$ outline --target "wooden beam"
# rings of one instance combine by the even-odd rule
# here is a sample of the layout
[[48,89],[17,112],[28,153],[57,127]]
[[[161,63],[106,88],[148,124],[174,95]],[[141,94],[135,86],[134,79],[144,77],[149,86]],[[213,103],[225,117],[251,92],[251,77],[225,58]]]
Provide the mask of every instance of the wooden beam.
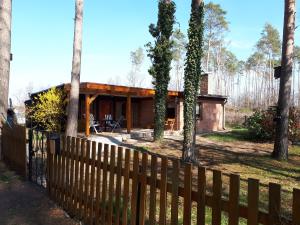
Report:
[[85,135],[88,137],[90,134],[90,95],[85,95]]
[[132,116],[131,98],[131,96],[127,96],[126,112],[127,129],[127,133],[130,133],[131,132]]
[[100,94],[95,94],[91,97],[90,98],[90,105],[99,95]]
[[[83,94],[88,94],[86,93],[93,94],[101,94],[127,96],[129,95],[139,97],[150,97],[155,95],[155,90],[153,89],[143,88],[129,87],[116,85],[112,85],[95,83],[81,83],[80,86],[80,93]],[[178,97],[182,96],[182,92],[172,91],[168,91],[168,96],[174,96],[174,97],[178,96]],[[70,84],[66,84],[65,83],[64,88],[67,92],[70,91]]]

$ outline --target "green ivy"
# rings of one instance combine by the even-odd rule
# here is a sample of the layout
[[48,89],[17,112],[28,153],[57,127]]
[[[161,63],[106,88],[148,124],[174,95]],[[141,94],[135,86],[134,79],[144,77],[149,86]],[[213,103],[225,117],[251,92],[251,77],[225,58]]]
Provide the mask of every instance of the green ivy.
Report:
[[166,109],[166,102],[168,91],[168,86],[170,79],[170,75],[172,56],[172,51],[171,49],[173,44],[170,38],[171,38],[173,31],[173,26],[175,22],[175,16],[174,16],[176,8],[174,1],[159,0],[158,20],[157,25],[151,24],[149,27],[149,31],[155,40],[155,44],[154,46],[150,43],[147,44],[148,50],[148,55],[151,59],[152,65],[149,71],[153,78],[153,84],[155,89],[154,106],[155,113],[154,120],[154,141],[160,141],[163,137],[165,119]]
[[183,160],[188,161],[193,160],[194,156],[194,151],[195,125],[196,117],[195,112],[201,72],[201,63],[203,42],[204,18],[204,3],[202,2],[199,7],[195,5],[194,1],[193,1],[188,33],[189,42],[187,48],[187,54],[185,66],[184,81],[184,130],[183,153]]

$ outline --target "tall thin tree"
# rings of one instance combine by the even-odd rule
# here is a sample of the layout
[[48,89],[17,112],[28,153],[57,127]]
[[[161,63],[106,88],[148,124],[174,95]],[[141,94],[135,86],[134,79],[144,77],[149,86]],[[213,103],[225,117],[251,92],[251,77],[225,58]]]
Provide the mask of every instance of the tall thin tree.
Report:
[[[11,42],[11,29],[12,7],[12,0],[1,0],[0,3],[0,127],[1,129],[3,119],[2,116],[6,118],[7,114],[8,102],[9,84],[10,72],[10,64]],[[2,138],[0,129],[0,159],[1,157],[1,138]]]
[[280,160],[288,160],[288,138],[289,116],[289,110],[291,99],[291,81],[293,68],[294,44],[295,22],[295,8],[296,0],[285,0],[284,19],[283,39],[282,48],[282,56],[281,67],[282,65],[280,80],[280,86],[277,112],[278,114],[276,128],[276,134],[275,139],[274,150],[272,154],[273,157]]
[[185,69],[184,80],[184,131],[183,152],[182,157],[184,161],[193,161],[194,159],[195,148],[196,130],[196,112],[197,96],[199,92],[199,86],[201,71],[202,48],[203,46],[203,30],[204,26],[203,22],[204,18],[204,4],[202,0],[192,0],[192,4],[191,15],[189,24],[189,28],[188,35],[189,41],[187,49],[187,53]]
[[148,55],[152,61],[152,65],[148,72],[153,76],[153,84],[155,88],[154,107],[155,114],[154,123],[154,140],[158,141],[162,140],[164,132],[165,117],[166,111],[166,102],[168,91],[168,86],[170,79],[170,75],[172,56],[172,44],[171,37],[173,33],[173,26],[175,22],[175,3],[170,0],[159,0],[158,20],[157,25],[151,24],[149,27],[149,31],[155,40],[155,46],[152,46],[151,43],[147,44],[148,50]]
[[76,0],[75,5],[75,21],[74,30],[73,53],[72,67],[71,80],[71,86],[69,102],[68,107],[68,114],[66,132],[66,136],[77,136],[78,117],[79,99],[80,77],[81,64],[82,42],[82,37],[83,15],[83,6],[84,0]]

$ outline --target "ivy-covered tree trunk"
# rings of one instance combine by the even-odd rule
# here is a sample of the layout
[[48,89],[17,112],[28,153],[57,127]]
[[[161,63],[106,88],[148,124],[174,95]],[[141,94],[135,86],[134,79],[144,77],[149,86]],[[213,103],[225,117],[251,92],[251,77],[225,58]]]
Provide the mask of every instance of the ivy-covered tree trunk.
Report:
[[158,141],[162,140],[164,131],[165,118],[166,110],[166,102],[168,91],[168,86],[170,79],[170,74],[172,57],[172,53],[171,49],[172,45],[171,37],[173,32],[173,27],[175,20],[174,14],[175,12],[175,3],[170,0],[159,0],[158,20],[157,25],[152,24],[149,26],[149,30],[150,34],[154,37],[155,41],[155,46],[152,46],[150,42],[148,45],[148,55],[152,61],[152,65],[148,72],[153,76],[153,84],[155,89],[154,106],[155,111],[154,122],[154,141]]
[[203,26],[204,14],[204,3],[200,0],[192,0],[192,5],[191,16],[189,24],[189,28],[188,35],[189,41],[187,49],[187,55],[185,68],[184,81],[184,131],[183,152],[182,157],[184,161],[193,161],[194,159],[196,131],[196,107],[201,71],[202,45],[203,47],[203,32],[204,24]]
[[81,63],[82,41],[82,35],[83,13],[83,4],[84,0],[76,0],[75,7],[75,21],[74,32],[73,53],[72,68],[71,81],[71,85],[70,96],[68,106],[68,113],[66,131],[66,136],[70,136],[77,137],[78,117],[79,99],[80,77]]
[[276,134],[275,139],[274,150],[272,154],[273,157],[280,160],[288,160],[288,145],[289,115],[289,111],[291,99],[291,82],[293,67],[294,38],[295,28],[295,0],[285,0],[284,26],[283,34],[282,53],[282,68],[280,78],[280,86],[278,104],[278,118],[276,126]]

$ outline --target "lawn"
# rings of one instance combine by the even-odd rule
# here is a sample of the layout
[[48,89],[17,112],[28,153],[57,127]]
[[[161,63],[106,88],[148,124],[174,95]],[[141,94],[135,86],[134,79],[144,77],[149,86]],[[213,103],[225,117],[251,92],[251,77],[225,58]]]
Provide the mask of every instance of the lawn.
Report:
[[216,133],[211,133],[202,135],[202,136],[214,141],[219,142],[225,142],[244,141],[248,141],[249,139],[249,133],[247,129],[245,128],[235,128],[228,132]]

